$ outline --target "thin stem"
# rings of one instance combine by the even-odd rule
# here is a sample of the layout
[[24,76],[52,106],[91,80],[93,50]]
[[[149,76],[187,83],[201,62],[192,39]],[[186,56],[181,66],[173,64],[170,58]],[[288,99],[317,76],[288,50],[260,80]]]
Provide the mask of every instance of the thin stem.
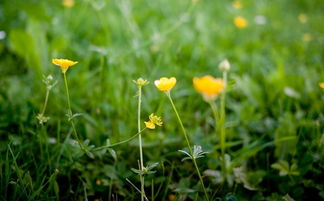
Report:
[[[126,181],[132,185],[130,186],[133,186],[137,191],[141,193],[141,192],[131,181],[127,178],[126,177]],[[144,197],[146,199],[144,200],[149,201],[147,197],[146,196],[145,194]]]
[[44,115],[45,111],[47,106],[48,100],[50,89],[47,88],[46,91],[46,93],[44,105],[42,110],[41,115]]
[[184,127],[181,119],[175,106],[171,97],[170,91],[167,91],[166,94],[169,99],[175,113],[177,117],[179,123],[182,129],[185,139],[187,143],[191,157],[200,180],[202,186],[204,191],[205,196],[207,200],[208,201],[209,201],[209,199],[204,183],[201,175],[200,172],[199,168],[196,162],[196,159],[193,154],[190,143],[189,138]]
[[217,125],[218,127],[219,116],[215,102],[212,100],[207,102],[210,104],[213,114],[215,121],[215,131],[217,135],[217,127],[218,129]]
[[125,143],[129,142],[134,139],[142,133],[146,128],[146,127],[142,129],[142,130],[131,137],[125,140],[109,145],[105,145],[105,146],[98,147],[92,150],[93,151],[95,152],[98,151],[108,148],[111,148]]
[[[212,110],[215,122],[215,130],[216,136],[218,132],[220,127],[219,127],[221,123],[218,111],[217,112],[217,107],[214,101],[215,100],[206,101],[209,103],[209,104]],[[224,170],[224,167],[222,162],[222,170]],[[218,137],[216,138],[220,138],[222,137]]]
[[221,147],[222,163],[223,174],[224,176],[224,181],[225,181],[227,174],[225,158],[225,153],[226,149],[225,145],[226,141],[226,135],[225,122],[226,118],[225,107],[226,89],[227,81],[227,73],[225,70],[223,73],[223,79],[225,86],[225,87],[221,95],[221,105],[220,118],[220,122],[219,126],[220,130],[220,143]]
[[73,115],[71,108],[70,100],[70,96],[69,93],[67,80],[66,75],[66,73],[63,73],[64,77],[65,87],[67,96],[68,108],[68,115],[70,119],[69,120],[71,123],[73,131],[73,134],[77,141],[79,145],[82,150],[85,150],[78,136],[74,122],[72,117]]
[[[138,91],[138,123],[139,141],[140,159],[140,168],[143,172],[144,165],[143,164],[143,154],[142,145],[141,130],[141,100],[142,90],[141,86],[139,86]],[[144,187],[144,175],[140,174],[141,188],[141,201],[144,201],[145,192]]]

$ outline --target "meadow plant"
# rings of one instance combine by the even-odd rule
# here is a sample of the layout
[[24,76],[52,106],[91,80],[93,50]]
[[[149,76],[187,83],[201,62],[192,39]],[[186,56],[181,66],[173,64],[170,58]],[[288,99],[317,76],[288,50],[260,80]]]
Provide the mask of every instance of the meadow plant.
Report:
[[[178,150],[181,152],[186,154],[192,160],[198,175],[202,187],[205,195],[206,200],[209,201],[209,197],[206,190],[200,171],[196,161],[197,158],[201,158],[206,152],[202,151],[200,146],[194,146],[194,150],[192,150],[190,142],[189,137],[185,129],[181,119],[177,110],[173,102],[170,91],[176,84],[176,78],[174,77],[169,78],[163,77],[158,80],[155,80],[154,84],[159,90],[165,93],[169,100],[176,115],[181,128],[187,144],[189,151],[189,153],[183,150]],[[186,159],[188,158],[183,158]]]
[[65,85],[67,99],[68,107],[68,113],[66,114],[68,118],[68,120],[71,124],[73,131],[74,136],[78,143],[81,149],[85,151],[88,155],[92,157],[92,154],[91,154],[85,149],[80,140],[74,123],[73,118],[78,116],[81,114],[75,113],[77,114],[73,114],[71,107],[70,97],[69,92],[67,79],[66,74],[67,70],[72,66],[78,63],[78,62],[73,61],[66,59],[52,59],[52,63],[60,67],[63,74],[64,81]]
[[[220,132],[219,139],[221,150],[222,172],[223,178],[222,176],[224,182],[227,177],[227,171],[225,154],[226,144],[226,136],[225,121],[226,117],[225,108],[225,103],[227,80],[227,73],[230,69],[230,64],[227,60],[223,60],[219,65],[219,69],[223,72],[223,78],[215,78],[209,75],[204,76],[199,78],[197,77],[193,78],[193,83],[195,88],[198,92],[202,94],[203,98],[210,106],[212,110],[215,120],[215,129],[216,133]],[[218,108],[215,102],[219,96],[221,95],[220,105],[220,109],[216,109]]]
[[43,107],[41,111],[36,117],[38,119],[39,123],[39,124],[43,125],[43,123],[46,123],[50,118],[46,116],[45,117],[45,113],[47,106],[50,91],[57,83],[58,82],[54,80],[52,76],[53,75],[48,75],[47,77],[43,76],[43,82],[46,86],[46,92],[45,99]]
[[[140,132],[141,128],[141,109],[142,87],[148,84],[149,83],[148,81],[143,79],[144,78],[140,78],[133,82],[138,86],[138,124],[138,132]],[[142,143],[142,139],[141,132],[138,137],[139,143],[140,161],[140,166],[139,168],[142,172],[144,168],[143,161],[143,156]],[[141,201],[144,201],[145,192],[144,187],[144,175],[139,173],[141,185]]]

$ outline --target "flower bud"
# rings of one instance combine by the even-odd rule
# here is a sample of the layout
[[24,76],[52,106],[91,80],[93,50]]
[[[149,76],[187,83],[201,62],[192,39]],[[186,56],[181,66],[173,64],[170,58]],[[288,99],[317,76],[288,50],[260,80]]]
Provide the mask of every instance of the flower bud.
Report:
[[148,84],[149,82],[148,81],[143,79],[144,78],[138,78],[137,80],[133,80],[134,83],[141,87]]
[[226,72],[230,70],[230,64],[228,60],[227,59],[223,60],[221,63],[220,61],[219,68],[221,71]]

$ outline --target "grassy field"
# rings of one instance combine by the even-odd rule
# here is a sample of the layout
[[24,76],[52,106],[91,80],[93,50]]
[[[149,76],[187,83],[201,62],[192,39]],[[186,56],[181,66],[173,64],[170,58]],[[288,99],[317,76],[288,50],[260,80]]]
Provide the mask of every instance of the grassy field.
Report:
[[[320,0],[254,0],[226,1],[200,0],[64,0],[0,0],[0,200],[107,200],[111,201],[164,200],[222,200],[226,201],[247,200],[287,201],[296,200],[324,200],[324,83],[324,39],[324,3]],[[193,84],[193,78],[208,75],[224,79],[225,73],[227,77],[226,87],[215,99],[206,101]],[[153,83],[162,77],[176,77],[177,83],[169,92],[164,93]],[[78,62],[63,73],[60,68],[52,63],[52,58],[63,58]],[[223,72],[219,69],[219,65],[225,58],[230,62],[230,70]],[[148,120],[151,113],[161,117],[163,125],[159,127],[159,118]],[[140,80],[134,83],[140,77],[148,81],[147,85]],[[155,122],[156,129],[147,128]],[[213,86],[205,84],[203,90]],[[65,89],[69,90],[70,102]],[[167,98],[170,92],[172,99]]]

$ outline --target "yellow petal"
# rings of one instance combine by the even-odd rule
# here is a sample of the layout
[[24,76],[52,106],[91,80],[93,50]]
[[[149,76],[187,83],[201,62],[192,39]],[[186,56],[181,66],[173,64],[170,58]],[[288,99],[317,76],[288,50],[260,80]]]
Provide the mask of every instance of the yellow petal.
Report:
[[237,9],[241,9],[243,6],[241,2],[242,1],[237,1],[239,0],[232,2],[232,4],[233,8]]
[[324,89],[324,82],[320,82],[319,84],[320,88]]
[[225,85],[222,79],[217,79],[209,75],[205,75],[207,76],[193,78],[193,82],[195,89],[205,97],[205,99],[213,99],[215,98],[224,90],[225,86]]
[[66,59],[52,59],[52,63],[56,65],[61,67],[62,72],[65,73],[68,69],[70,67],[78,63],[78,62],[73,61]]
[[235,26],[241,29],[241,28],[245,28],[247,25],[247,20],[245,18],[238,16],[240,17],[236,17],[234,20],[234,22]]
[[69,8],[74,6],[74,0],[63,0],[62,3],[62,4],[64,7],[68,7]]
[[154,83],[156,87],[160,90],[165,92],[169,91],[174,87],[176,83],[176,79],[175,77],[167,78],[165,77],[160,78],[159,80],[155,80],[155,82]]
[[155,129],[155,124],[153,122],[149,121],[148,122],[144,122],[146,127],[150,129]]

